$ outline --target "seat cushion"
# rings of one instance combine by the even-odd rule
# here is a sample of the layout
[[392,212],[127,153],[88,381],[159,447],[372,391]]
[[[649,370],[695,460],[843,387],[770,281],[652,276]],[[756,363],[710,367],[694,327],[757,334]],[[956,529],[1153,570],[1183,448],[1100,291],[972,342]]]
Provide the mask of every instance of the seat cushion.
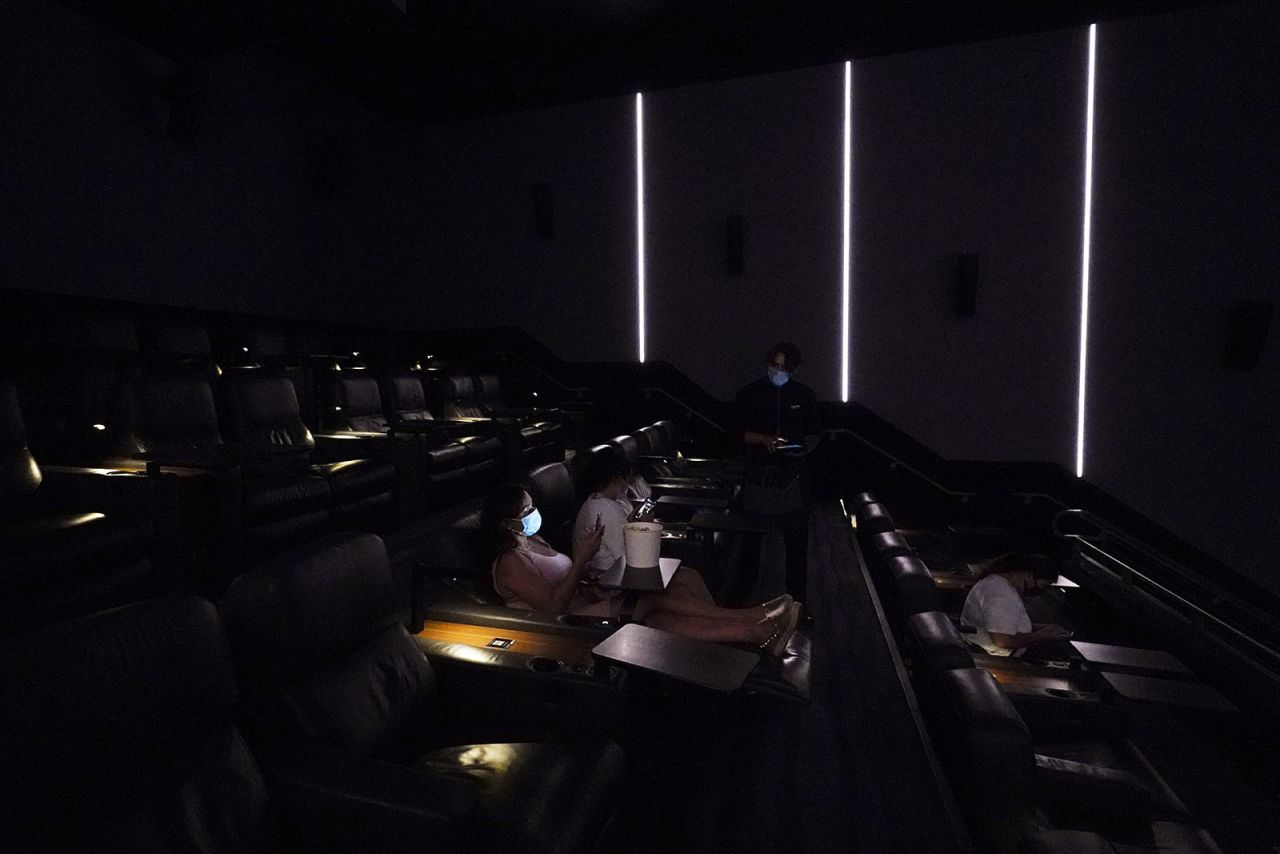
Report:
[[330,479],[312,475],[286,475],[266,476],[259,477],[246,477],[243,483],[243,508],[246,516],[251,519],[261,519],[292,515],[323,508],[331,501]]
[[417,768],[442,776],[470,781],[480,792],[483,817],[478,823],[487,835],[476,849],[547,854],[573,854],[595,850],[596,843],[618,806],[624,802],[626,760],[618,745],[590,743],[501,743],[452,746],[427,753],[418,760]]
[[358,459],[310,466],[312,473],[328,481],[335,503],[384,492],[390,493],[396,483],[396,473],[394,464],[372,460]]

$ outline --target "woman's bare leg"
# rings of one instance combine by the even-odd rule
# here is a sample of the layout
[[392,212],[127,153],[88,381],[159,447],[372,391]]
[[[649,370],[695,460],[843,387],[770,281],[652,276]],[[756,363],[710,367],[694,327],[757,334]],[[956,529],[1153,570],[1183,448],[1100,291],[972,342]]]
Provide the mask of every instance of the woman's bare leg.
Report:
[[644,618],[645,625],[693,639],[724,643],[745,643],[753,645],[763,644],[773,636],[776,626],[770,621],[749,622],[694,616],[664,611],[653,611]]
[[715,601],[704,580],[697,570],[683,565],[677,569],[670,581],[667,590],[678,589],[697,599],[701,600],[708,604],[715,605]]
[[706,601],[699,595],[686,587],[673,585],[661,593],[647,594],[640,601],[651,600],[647,610],[664,612],[670,614],[751,624],[764,621],[767,615],[764,607],[759,605],[746,608],[725,608]]

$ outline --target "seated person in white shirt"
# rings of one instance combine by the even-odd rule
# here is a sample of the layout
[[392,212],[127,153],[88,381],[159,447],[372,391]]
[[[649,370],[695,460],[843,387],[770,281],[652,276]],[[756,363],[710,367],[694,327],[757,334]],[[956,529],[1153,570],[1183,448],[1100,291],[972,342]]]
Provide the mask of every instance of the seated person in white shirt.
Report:
[[993,559],[981,572],[979,580],[968,593],[961,614],[961,626],[976,629],[969,637],[990,654],[1002,656],[1017,655],[1034,643],[1066,639],[1072,634],[1056,624],[1032,624],[1024,603],[1024,597],[1039,595],[1056,581],[1059,575],[1057,563],[1044,555],[1009,553]]
[[633,501],[649,497],[649,486],[642,478],[632,472],[624,456],[611,446],[593,455],[578,476],[579,493],[588,495],[577,515],[573,530],[573,541],[578,541],[599,525],[603,525],[605,533],[599,549],[590,564],[590,570],[595,573],[605,572],[624,552],[623,526],[634,508]]

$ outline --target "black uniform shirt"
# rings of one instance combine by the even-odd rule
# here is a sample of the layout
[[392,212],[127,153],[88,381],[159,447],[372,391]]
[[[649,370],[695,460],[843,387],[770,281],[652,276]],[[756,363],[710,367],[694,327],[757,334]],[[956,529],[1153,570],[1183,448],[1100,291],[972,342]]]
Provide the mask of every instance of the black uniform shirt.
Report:
[[[793,379],[778,388],[764,377],[746,385],[737,393],[734,404],[734,430],[739,443],[745,431],[776,435],[790,443],[802,443],[806,435],[816,434],[819,430],[816,396],[810,387]],[[748,460],[769,455],[766,448],[753,445],[746,448]]]

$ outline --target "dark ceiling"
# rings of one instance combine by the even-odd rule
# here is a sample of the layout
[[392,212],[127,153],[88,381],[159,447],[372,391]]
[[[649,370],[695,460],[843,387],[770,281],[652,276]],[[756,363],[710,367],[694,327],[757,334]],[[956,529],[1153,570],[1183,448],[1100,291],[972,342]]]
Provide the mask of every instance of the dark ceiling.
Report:
[[321,81],[348,90],[384,113],[413,124],[589,99],[1053,29],[1209,5],[1213,0],[1043,0],[869,0],[839,3],[826,0],[723,0],[712,2],[661,0],[264,0],[67,0],[68,4],[179,63],[197,67],[203,58],[259,44],[288,57]]

